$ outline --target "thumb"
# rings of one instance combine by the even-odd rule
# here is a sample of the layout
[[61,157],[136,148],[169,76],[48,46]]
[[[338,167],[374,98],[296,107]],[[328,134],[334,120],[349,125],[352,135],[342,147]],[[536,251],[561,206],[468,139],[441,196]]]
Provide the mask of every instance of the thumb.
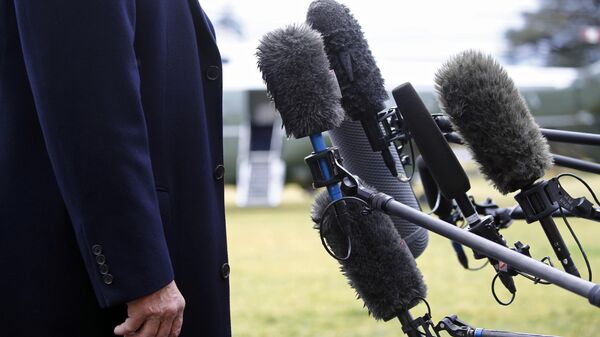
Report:
[[145,320],[143,317],[128,317],[123,323],[115,327],[114,332],[114,334],[119,336],[123,336],[126,334],[131,334],[135,332],[140,329]]

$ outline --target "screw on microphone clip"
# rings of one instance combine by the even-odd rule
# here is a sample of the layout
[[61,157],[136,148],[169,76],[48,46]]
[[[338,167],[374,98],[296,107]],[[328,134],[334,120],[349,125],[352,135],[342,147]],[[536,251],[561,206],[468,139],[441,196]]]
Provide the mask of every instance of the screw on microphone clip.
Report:
[[[405,167],[415,165],[414,154],[410,140],[410,133],[406,130],[404,120],[400,112],[397,107],[391,107],[393,108],[385,109],[377,114],[377,123],[380,135],[380,139],[378,140],[380,151],[385,150],[389,151],[389,147],[393,146],[397,153],[401,164]],[[409,176],[404,175],[398,179],[405,182],[411,180],[412,174]],[[410,156],[403,153],[404,149],[407,144],[410,146]],[[414,167],[412,171],[414,172]]]
[[[341,168],[342,158],[337,147],[331,147],[323,151],[316,153],[314,152],[310,155],[304,158],[304,159],[310,170],[313,180],[313,186],[315,189],[339,183],[348,174]],[[320,166],[324,164],[327,166],[331,174],[331,178],[327,178],[326,179]]]

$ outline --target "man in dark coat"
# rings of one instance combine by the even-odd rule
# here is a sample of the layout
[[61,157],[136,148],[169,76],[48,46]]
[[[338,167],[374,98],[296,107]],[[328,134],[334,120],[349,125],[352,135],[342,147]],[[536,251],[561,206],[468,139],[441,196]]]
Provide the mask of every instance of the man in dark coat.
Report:
[[221,63],[212,26],[196,0],[0,0],[0,291],[0,336],[26,336],[87,337],[119,335],[154,336],[177,336],[185,300],[182,336],[230,336],[228,274],[223,202]]

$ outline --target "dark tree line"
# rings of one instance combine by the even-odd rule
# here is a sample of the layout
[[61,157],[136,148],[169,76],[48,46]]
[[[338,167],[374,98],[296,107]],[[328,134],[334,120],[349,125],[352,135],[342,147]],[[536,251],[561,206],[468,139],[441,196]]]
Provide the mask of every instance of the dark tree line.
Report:
[[547,66],[579,67],[600,60],[600,43],[592,44],[582,39],[582,29],[587,26],[593,26],[600,29],[600,0],[540,0],[539,8],[535,11],[523,13],[525,21],[524,27],[507,30],[506,35],[509,44],[508,59],[513,62],[519,62],[525,60],[536,60]]

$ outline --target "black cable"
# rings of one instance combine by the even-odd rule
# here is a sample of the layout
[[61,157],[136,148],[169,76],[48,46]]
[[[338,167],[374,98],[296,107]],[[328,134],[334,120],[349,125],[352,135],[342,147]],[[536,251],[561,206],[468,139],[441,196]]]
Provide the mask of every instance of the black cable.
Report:
[[426,214],[431,215],[435,213],[438,209],[440,205],[441,199],[441,194],[439,190],[438,188],[438,190],[436,200],[436,201],[431,211]]
[[339,220],[337,214],[334,218],[337,226],[342,235],[346,235],[347,243],[348,247],[347,254],[342,257],[338,256],[332,251],[327,243],[326,235],[327,235],[330,229],[325,226],[323,222],[328,211],[333,210],[335,213],[336,211],[335,207],[338,203],[345,202],[355,201],[364,206],[364,211],[368,211],[368,204],[364,201],[355,197],[347,196],[340,199],[330,202],[324,210],[320,218],[313,218],[313,220],[318,226],[319,233],[322,245],[328,254],[335,259],[339,261],[345,261],[349,259],[352,253],[352,243],[349,235],[344,231],[343,227],[339,224]]
[[570,232],[578,247],[584,259],[588,272],[589,277],[588,278],[589,281],[592,282],[592,271],[588,257],[579,240],[567,219],[563,211],[563,207],[558,207],[564,222]]
[[[406,169],[405,172],[405,176],[403,177],[399,177],[399,180],[403,182],[412,182],[413,176],[414,178],[415,168],[415,157],[412,139],[412,136],[408,135],[408,141],[410,152],[411,164],[406,166],[411,166],[411,172],[410,176],[406,175]],[[404,148],[404,144],[396,149],[399,154],[400,163],[405,169],[405,165],[402,162],[402,156],[400,156],[400,152],[402,152]]]
[[491,288],[492,294],[494,298],[499,304],[504,306],[508,306],[513,303],[516,297],[516,292],[514,293],[512,293],[512,295],[511,299],[507,302],[502,302],[498,297],[495,291],[495,284],[500,274],[498,271],[494,277],[491,284]]
[[600,202],[596,195],[592,189],[583,179],[576,175],[571,173],[560,173],[556,178],[559,183],[560,183],[560,178],[566,176],[568,176],[576,179],[582,183],[588,190],[592,196],[595,202],[598,206],[600,206]]
[[550,285],[553,283],[548,282],[536,277],[523,273],[519,271],[516,271],[519,275],[524,277],[527,279],[528,279],[536,284],[546,285]]
[[483,269],[489,264],[489,260],[486,260],[481,266],[473,268],[465,268],[469,271],[478,271]]
[[[564,222],[576,243],[584,259],[585,264],[588,271],[588,280],[592,283],[592,271],[590,263],[587,255],[584,249],[572,227],[568,221],[564,213],[563,208],[559,206],[559,210],[562,218]],[[597,205],[600,205],[600,203],[596,195],[589,185],[581,178],[574,174],[570,173],[560,173],[556,178],[560,186],[560,177],[568,176],[576,179],[584,185],[588,190],[592,196]]]

